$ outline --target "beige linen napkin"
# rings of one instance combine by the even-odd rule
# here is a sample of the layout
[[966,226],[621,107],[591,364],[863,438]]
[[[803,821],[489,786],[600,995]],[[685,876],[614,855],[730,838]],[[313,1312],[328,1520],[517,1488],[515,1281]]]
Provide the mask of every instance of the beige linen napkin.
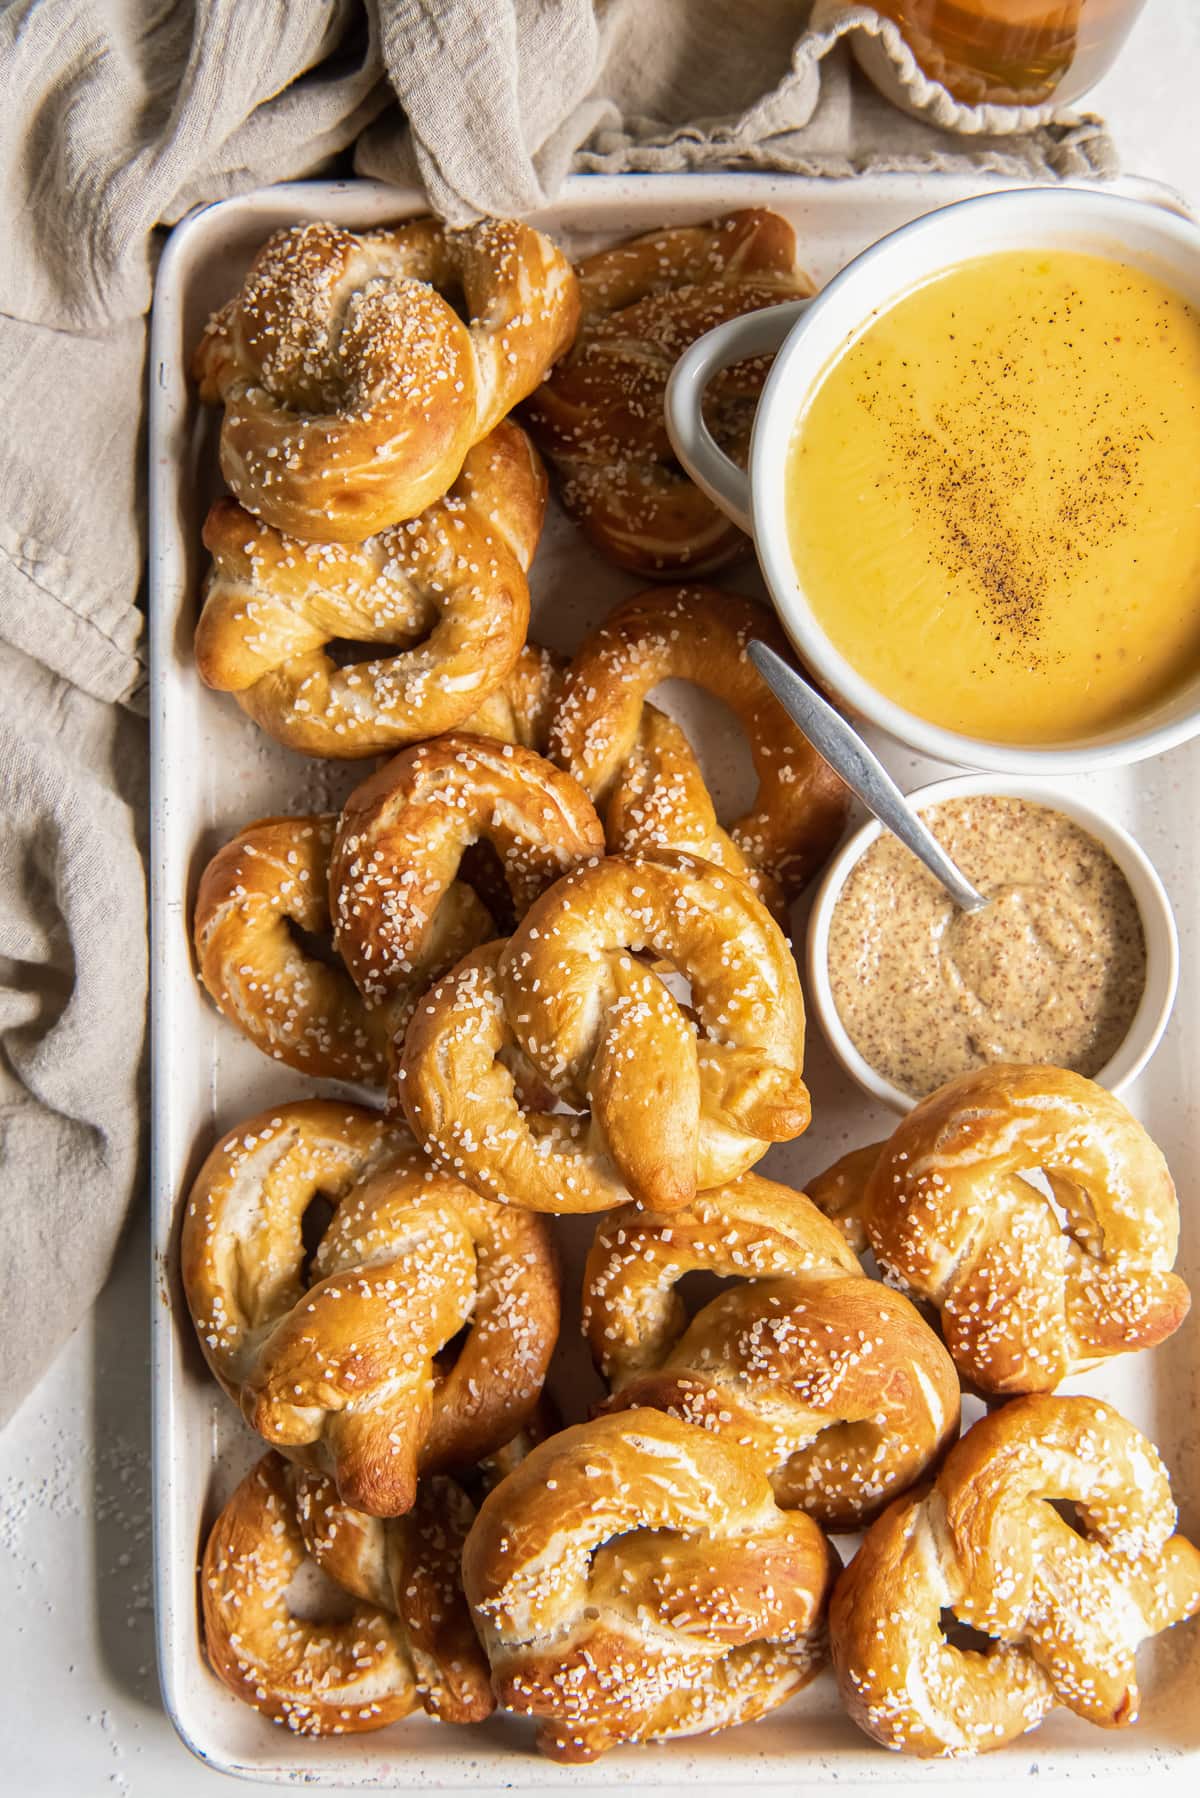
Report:
[[355,142],[361,172],[424,181],[435,209],[457,222],[481,212],[521,212],[546,202],[567,171],[737,166],[847,175],[861,169],[974,168],[1036,178],[1107,171],[1112,149],[1095,120],[1048,120],[1022,139],[994,136],[1003,121],[936,116],[975,134],[958,138],[897,113],[852,69],[843,38],[874,42],[910,100],[918,78],[868,8],[820,3],[812,10],[793,0],[254,0],[11,0],[0,12],[0,189],[7,201],[0,271],[0,875],[0,1421],[11,1411],[87,1309],[105,1275],[139,1167],[146,963],[140,830],[145,820],[145,745],[142,725],[144,511],[142,393],[145,323],[161,231],[195,204],[321,170]]

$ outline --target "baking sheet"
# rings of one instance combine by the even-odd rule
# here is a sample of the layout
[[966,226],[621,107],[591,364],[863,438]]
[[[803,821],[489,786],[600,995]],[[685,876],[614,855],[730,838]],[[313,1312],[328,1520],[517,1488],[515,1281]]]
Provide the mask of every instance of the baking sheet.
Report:
[[[421,211],[420,195],[368,182],[287,185],[198,210],[173,233],[159,269],[151,348],[152,911],[155,1559],[160,1673],[166,1705],[182,1737],[198,1756],[226,1772],[299,1784],[417,1789],[594,1788],[745,1784],[994,1783],[1031,1774],[1138,1777],[1200,1752],[1200,1627],[1186,1625],[1143,1650],[1144,1716],[1131,1731],[1105,1733],[1060,1712],[1030,1736],[969,1766],[890,1757],[843,1716],[829,1672],[771,1718],[719,1736],[614,1752],[590,1767],[559,1768],[534,1753],[530,1725],[504,1717],[467,1729],[432,1723],[421,1714],[380,1733],[318,1741],[293,1737],[238,1703],[210,1673],[199,1649],[195,1570],[207,1525],[261,1447],[210,1378],[196,1345],[175,1269],[179,1202],[215,1135],[262,1107],[315,1092],[355,1093],[278,1067],[243,1040],[206,1000],[194,976],[188,929],[199,873],[214,850],[248,820],[272,812],[333,809],[366,769],[307,760],[267,740],[226,696],[209,693],[196,676],[190,652],[202,571],[201,520],[220,485],[215,463],[216,415],[198,408],[184,378],[187,358],[208,313],[234,290],[258,244],[277,226],[315,217],[363,228]],[[839,182],[725,173],[701,176],[573,177],[557,204],[532,218],[576,255],[634,231],[703,219],[741,205],[771,205],[796,224],[804,263],[819,283],[882,233],[937,206],[1012,183],[907,174]],[[1200,743],[1136,767],[1060,783],[1133,830],[1158,867],[1179,915],[1184,977],[1165,1043],[1126,1099],[1164,1149],[1179,1185],[1184,1224],[1179,1272],[1200,1282],[1195,1155],[1200,1030],[1196,970],[1199,851],[1195,821]],[[1197,1428],[1200,1321],[1195,1313],[1169,1343],[1066,1385],[1110,1399],[1159,1444],[1174,1480],[1184,1530],[1200,1531],[1200,1432]],[[643,584],[602,562],[553,506],[532,572],[534,637],[567,652],[613,604]],[[815,1121],[799,1142],[772,1150],[759,1170],[798,1185],[844,1150],[891,1130],[895,1117],[870,1105],[834,1064],[813,1026],[806,1063]],[[750,762],[723,707],[671,682],[654,696],[686,724],[726,817],[749,795]],[[578,1219],[560,1227],[568,1258],[568,1304],[558,1384],[574,1417],[600,1389],[577,1334],[578,1266],[596,1220]],[[877,740],[891,771],[910,789],[948,770]],[[763,594],[751,560],[719,578],[722,585]],[[1125,180],[1116,189],[1177,205],[1168,191]],[[793,916],[799,943],[803,902]]]

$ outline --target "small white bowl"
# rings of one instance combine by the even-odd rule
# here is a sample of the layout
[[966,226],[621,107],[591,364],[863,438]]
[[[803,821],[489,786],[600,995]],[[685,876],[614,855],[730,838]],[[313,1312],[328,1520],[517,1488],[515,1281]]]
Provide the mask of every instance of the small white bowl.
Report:
[[[1176,995],[1179,972],[1179,938],[1170,900],[1154,867],[1136,841],[1124,830],[1076,798],[1041,780],[975,773],[939,781],[907,796],[918,811],[953,798],[992,794],[1044,804],[1063,813],[1096,838],[1108,851],[1127,879],[1140,913],[1146,948],[1146,974],[1144,992],[1129,1029],[1113,1058],[1096,1074],[1097,1083],[1118,1094],[1138,1076],[1161,1041]],[[884,828],[878,821],[869,821],[852,836],[828,867],[815,898],[808,927],[806,953],[808,1001],[836,1057],[848,1074],[871,1096],[899,1113],[911,1110],[917,1101],[890,1082],[864,1059],[849,1036],[835,1005],[828,970],[828,938],[833,909],[851,871]]]

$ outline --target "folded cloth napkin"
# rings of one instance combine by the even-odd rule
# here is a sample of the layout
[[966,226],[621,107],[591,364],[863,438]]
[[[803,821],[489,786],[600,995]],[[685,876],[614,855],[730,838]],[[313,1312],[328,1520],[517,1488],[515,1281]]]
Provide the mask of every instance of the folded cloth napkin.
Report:
[[[0,178],[8,198],[0,301],[0,829],[0,1421],[14,1408],[96,1296],[139,1177],[145,984],[143,651],[144,447],[141,430],[145,322],[162,231],[197,203],[319,171],[354,144],[360,172],[423,182],[435,210],[456,223],[485,212],[522,212],[547,202],[568,170],[677,169],[725,164],[848,176],[859,169],[970,168],[1041,178],[1108,171],[1112,149],[1097,120],[1048,117],[1022,138],[997,136],[1015,121],[953,111],[869,7],[779,0],[337,0],[12,0],[0,12]],[[904,98],[965,137],[902,116],[853,72],[842,39],[874,46]]]

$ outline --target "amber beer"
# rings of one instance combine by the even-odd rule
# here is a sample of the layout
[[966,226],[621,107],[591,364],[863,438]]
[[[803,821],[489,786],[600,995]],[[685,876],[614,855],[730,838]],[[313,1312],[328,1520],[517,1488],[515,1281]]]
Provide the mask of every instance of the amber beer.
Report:
[[963,102],[1036,106],[1052,99],[1067,103],[1079,97],[1109,69],[1146,0],[872,0],[879,13],[895,21],[923,71]]

